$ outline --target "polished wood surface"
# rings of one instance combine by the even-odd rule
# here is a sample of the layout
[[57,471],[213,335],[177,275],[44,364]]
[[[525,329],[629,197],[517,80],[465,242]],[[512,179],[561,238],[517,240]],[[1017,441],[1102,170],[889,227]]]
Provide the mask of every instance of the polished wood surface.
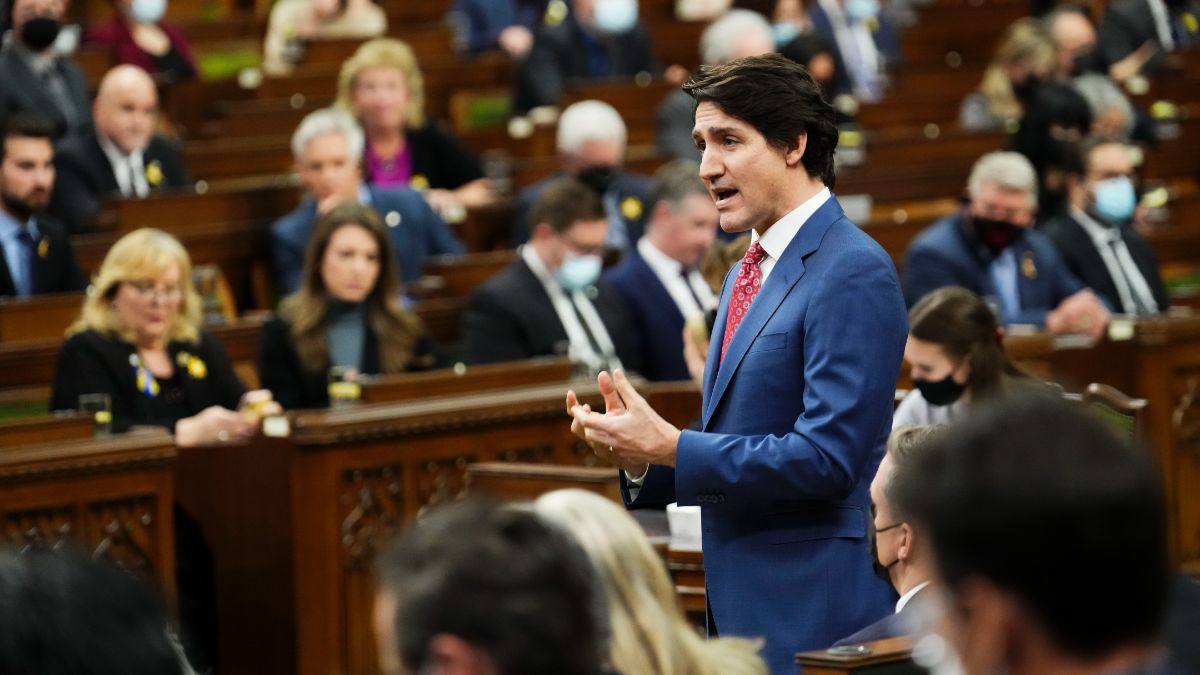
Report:
[[796,655],[796,661],[802,675],[843,675],[871,673],[873,675],[905,675],[925,673],[925,670],[913,664],[911,639],[903,637],[864,643],[862,647],[865,653],[854,655],[843,655],[823,650],[803,652]]

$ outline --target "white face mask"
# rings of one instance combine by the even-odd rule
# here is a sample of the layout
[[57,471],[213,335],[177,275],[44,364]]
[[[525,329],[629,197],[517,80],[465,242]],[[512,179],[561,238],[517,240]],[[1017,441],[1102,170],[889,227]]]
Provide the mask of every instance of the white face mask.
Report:
[[609,35],[615,35],[627,33],[634,28],[638,19],[638,7],[637,0],[596,0],[594,12],[594,23],[599,30]]
[[132,18],[139,23],[146,24],[153,24],[158,22],[166,12],[167,0],[132,0],[130,11]]
[[599,277],[602,266],[602,258],[598,255],[579,255],[567,251],[562,264],[555,274],[559,283],[568,293],[585,288],[594,284]]

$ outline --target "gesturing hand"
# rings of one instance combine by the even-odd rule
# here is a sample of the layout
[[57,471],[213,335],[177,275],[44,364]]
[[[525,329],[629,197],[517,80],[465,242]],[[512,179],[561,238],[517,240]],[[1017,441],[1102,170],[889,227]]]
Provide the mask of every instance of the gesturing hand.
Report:
[[622,370],[617,370],[612,377],[604,371],[598,377],[598,385],[605,401],[606,413],[593,412],[588,404],[580,405],[573,391],[569,391],[567,397],[568,412],[573,416],[572,431],[590,445],[599,456],[610,458],[631,473],[640,473],[646,464],[660,464],[674,467],[675,451],[680,431],[657,414],[633,386]]

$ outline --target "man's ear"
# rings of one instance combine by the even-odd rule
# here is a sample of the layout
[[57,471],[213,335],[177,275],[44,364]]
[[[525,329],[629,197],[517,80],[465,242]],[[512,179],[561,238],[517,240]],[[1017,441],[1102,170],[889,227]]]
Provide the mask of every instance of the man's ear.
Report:
[[435,675],[491,675],[497,672],[489,656],[458,636],[443,633],[432,636],[428,646],[427,661],[422,665],[419,675]]
[[549,223],[542,222],[534,225],[531,234],[531,241],[538,240],[545,240],[554,237],[556,233],[553,228]]
[[800,165],[807,145],[807,133],[801,133],[797,140],[796,147],[788,150],[785,155],[785,161],[788,166],[793,167]]
[[899,560],[906,560],[911,557],[913,553],[915,540],[913,528],[906,522],[902,522],[898,528],[900,536],[899,539],[899,544],[897,548],[897,556]]

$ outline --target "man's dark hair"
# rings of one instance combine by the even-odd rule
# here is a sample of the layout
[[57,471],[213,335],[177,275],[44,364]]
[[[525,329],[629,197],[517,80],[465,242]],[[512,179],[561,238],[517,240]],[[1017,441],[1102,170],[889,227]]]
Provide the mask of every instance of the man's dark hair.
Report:
[[168,637],[168,619],[164,603],[152,588],[123,569],[73,553],[6,553],[0,556],[0,673],[15,675],[175,675],[182,672],[179,656]]
[[533,205],[531,212],[531,224],[547,223],[558,233],[562,233],[569,229],[577,222],[599,220],[606,217],[600,196],[591,188],[582,182],[573,178],[566,177],[556,179],[547,184]]
[[1082,658],[1101,657],[1116,648],[1153,641],[1162,620],[1169,577],[1166,545],[1164,503],[1157,471],[1147,452],[1126,442],[1095,412],[1052,395],[1025,390],[1014,396],[980,408],[961,424],[936,437],[917,461],[895,479],[897,504],[928,530],[940,575],[952,594],[969,578],[983,578],[1025,602],[1059,649]]
[[1068,175],[1074,176],[1082,180],[1088,173],[1091,156],[1094,151],[1101,147],[1111,145],[1119,145],[1129,148],[1129,142],[1115,136],[1097,135],[1090,135],[1080,142],[1071,146],[1066,155],[1063,166],[1064,172]]
[[708,196],[710,192],[699,175],[699,165],[696,161],[689,159],[676,159],[660,167],[653,176],[650,194],[650,205],[656,205],[664,200],[674,207],[679,205],[685,198],[694,193]]
[[790,150],[795,149],[799,135],[808,134],[802,162],[809,175],[820,180],[831,189],[835,186],[834,155],[838,140],[835,109],[824,99],[821,87],[804,67],[778,54],[742,58],[719,66],[701,66],[695,76],[683,85],[683,90],[692,96],[696,104],[711,102],[724,113],[742,120],[754,127],[773,147]]
[[594,570],[582,551],[562,533],[542,522],[533,512],[479,502],[455,503],[430,515],[400,537],[380,561],[379,574],[383,587],[395,593],[398,604],[394,624],[401,663],[415,673],[427,659],[430,639],[439,634],[454,635],[486,653],[504,675],[593,675],[601,670],[605,645],[600,625],[601,607]]
[[17,113],[5,118],[0,118],[0,164],[5,160],[7,149],[7,139],[12,138],[28,138],[45,139],[52,143],[54,136],[54,128],[51,122],[44,118],[25,113]]

